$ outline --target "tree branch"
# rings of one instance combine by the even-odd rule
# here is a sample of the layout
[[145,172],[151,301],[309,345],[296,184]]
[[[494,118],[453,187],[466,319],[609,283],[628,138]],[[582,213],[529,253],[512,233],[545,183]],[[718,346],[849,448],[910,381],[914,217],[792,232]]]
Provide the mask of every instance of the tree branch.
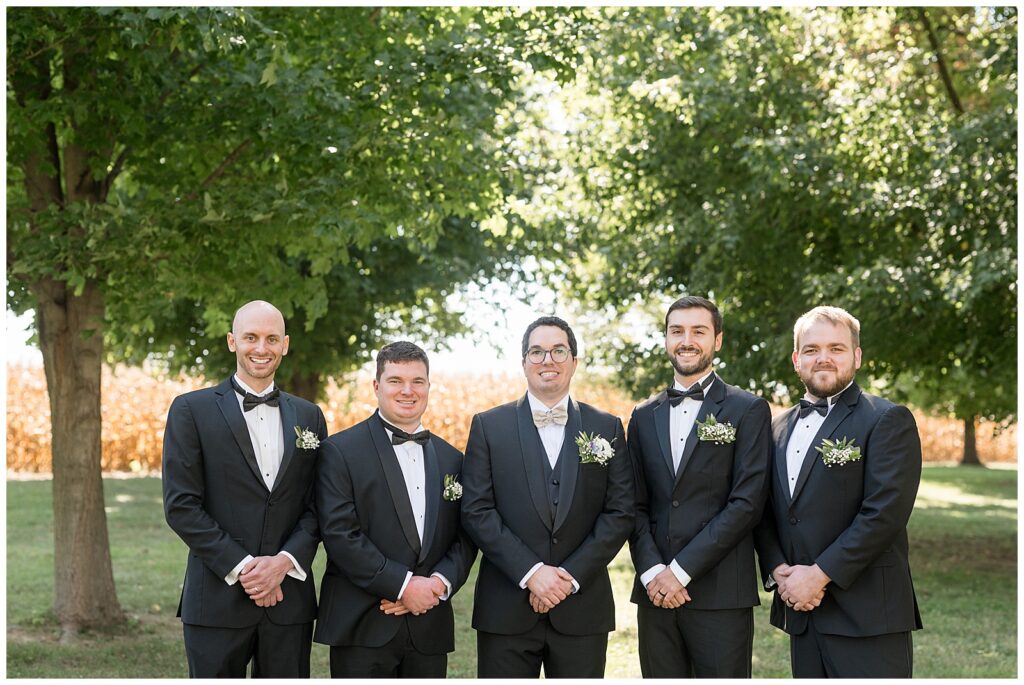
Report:
[[964,114],[964,109],[953,84],[945,62],[937,36],[928,17],[927,12],[925,7],[919,7],[918,12],[923,25],[928,36],[931,47],[936,57],[936,62],[941,78],[954,108],[958,114]]
[[222,161],[220,165],[204,179],[200,185],[199,190],[191,192],[186,198],[191,201],[197,199],[199,195],[199,191],[205,189],[221,177],[230,165],[235,162],[242,153],[252,142],[252,138],[246,138]]
[[369,17],[370,22],[376,25],[379,17],[382,11],[383,7],[379,6],[374,8]]

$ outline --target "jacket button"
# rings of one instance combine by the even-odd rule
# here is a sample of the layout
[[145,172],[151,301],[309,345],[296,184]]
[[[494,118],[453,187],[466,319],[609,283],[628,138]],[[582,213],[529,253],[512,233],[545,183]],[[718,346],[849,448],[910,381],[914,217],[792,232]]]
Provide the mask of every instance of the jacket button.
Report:
[[559,480],[557,479],[553,479],[552,482],[552,484],[556,486],[559,485]]
[[554,544],[558,544],[558,539],[555,537],[552,538],[552,543]]
[[559,502],[558,499],[554,499],[553,502],[554,505],[557,506]]
[[791,525],[795,525],[798,521],[798,519],[796,517],[792,516],[789,518],[789,522]]
[[678,500],[673,500],[672,502],[672,506],[674,507],[678,507],[679,505],[679,504]]

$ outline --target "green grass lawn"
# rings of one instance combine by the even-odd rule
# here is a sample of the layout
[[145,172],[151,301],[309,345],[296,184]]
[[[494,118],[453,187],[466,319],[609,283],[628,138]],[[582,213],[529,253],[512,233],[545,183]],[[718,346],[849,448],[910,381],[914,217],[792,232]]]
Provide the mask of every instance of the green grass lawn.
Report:
[[[159,479],[106,479],[105,487],[115,578],[119,600],[131,619],[124,628],[83,634],[77,644],[60,645],[52,612],[53,564],[51,485],[49,481],[7,482],[7,676],[17,677],[187,677],[180,624],[175,616],[186,556],[185,547],[164,523]],[[1017,673],[1017,470],[927,467],[910,526],[912,570],[925,629],[915,633],[915,676],[1014,678]],[[625,548],[612,563],[618,629],[610,636],[607,677],[640,678],[636,644],[635,607],[627,601],[633,574]],[[768,595],[764,595],[755,616],[754,675],[758,677],[789,677],[787,637],[768,623]],[[474,573],[467,585],[453,600],[456,611],[456,650],[449,659],[449,677],[475,676],[475,635],[470,626]],[[327,647],[313,645],[313,677],[329,676]],[[313,567],[316,579],[322,575],[324,560],[322,551]]]

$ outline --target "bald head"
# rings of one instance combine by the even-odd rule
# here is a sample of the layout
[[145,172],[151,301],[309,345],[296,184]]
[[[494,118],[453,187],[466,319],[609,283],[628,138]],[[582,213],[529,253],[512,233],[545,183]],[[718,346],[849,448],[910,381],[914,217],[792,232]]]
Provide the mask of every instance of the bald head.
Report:
[[289,339],[285,332],[285,324],[282,313],[270,303],[257,300],[245,304],[236,311],[232,325],[232,331],[227,334],[228,348],[236,354],[237,367],[236,374],[241,381],[257,392],[263,392],[273,381],[275,372],[288,350]]

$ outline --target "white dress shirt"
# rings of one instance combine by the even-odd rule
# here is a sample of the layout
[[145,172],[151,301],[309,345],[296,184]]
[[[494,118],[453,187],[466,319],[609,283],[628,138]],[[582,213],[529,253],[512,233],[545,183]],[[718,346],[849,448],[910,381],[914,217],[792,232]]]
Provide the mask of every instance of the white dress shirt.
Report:
[[[284,452],[284,439],[281,421],[280,407],[273,407],[266,404],[260,404],[246,413],[243,406],[244,396],[236,392],[235,396],[242,411],[260,472],[268,489],[272,490],[279,471]],[[305,581],[306,573],[291,554],[284,550],[280,551],[292,561],[293,568],[286,574],[300,581]],[[227,585],[233,585],[238,579],[238,575],[244,566],[254,558],[250,554],[246,556],[225,578]],[[236,373],[234,380],[243,391],[261,397],[273,391],[275,387],[273,381],[263,392],[256,392],[242,381]]]
[[[809,452],[814,452],[812,442],[814,438],[834,406],[836,398],[849,387],[849,384],[838,393],[828,398],[828,412],[823,416],[816,411],[812,411],[803,418],[798,418],[789,439],[786,450],[787,478],[789,490],[792,495],[803,464]],[[803,398],[813,402],[818,399],[808,394]]]
[[[559,457],[565,437],[565,425],[549,424],[537,430],[540,437],[551,468],[554,469]],[[561,408],[567,412],[569,399],[568,394],[549,407],[527,390],[527,396],[531,411],[549,412],[556,408]],[[525,589],[530,578],[544,563],[538,562],[525,574],[520,583],[520,587]],[[575,592],[579,590],[579,585],[574,578],[572,584]]]
[[[411,440],[399,445],[392,445],[399,463],[408,495],[420,542],[423,543],[426,507],[425,460],[423,446],[416,442]],[[451,583],[441,574],[436,572],[431,575],[440,578],[446,587],[446,593],[439,598],[446,601],[451,593]],[[400,600],[413,575],[409,570],[398,596]],[[384,427],[390,443],[393,432]],[[413,433],[425,430],[421,423]]]
[[[677,473],[686,441],[693,429],[703,402],[687,396],[677,405],[670,408],[670,440],[673,462],[673,473]],[[686,587],[692,578],[673,558],[669,566],[681,584]],[[645,588],[651,580],[666,568],[666,564],[656,564],[642,574],[640,579],[642,584]],[[677,380],[674,384],[674,388],[681,391],[686,391],[704,382],[713,373],[713,369],[689,386],[684,388]],[[705,389],[705,393],[711,388],[713,381]]]

